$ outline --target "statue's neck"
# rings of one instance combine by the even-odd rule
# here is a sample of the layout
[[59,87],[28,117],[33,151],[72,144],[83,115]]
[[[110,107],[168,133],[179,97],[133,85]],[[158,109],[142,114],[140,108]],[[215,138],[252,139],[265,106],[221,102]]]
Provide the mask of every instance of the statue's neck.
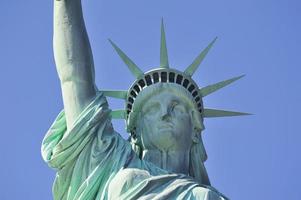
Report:
[[165,170],[176,173],[180,173],[188,175],[189,173],[189,160],[190,156],[189,155],[189,151],[179,150],[175,150],[163,151],[156,149],[152,150],[143,150],[143,157],[142,155],[143,160],[149,161],[150,162]]

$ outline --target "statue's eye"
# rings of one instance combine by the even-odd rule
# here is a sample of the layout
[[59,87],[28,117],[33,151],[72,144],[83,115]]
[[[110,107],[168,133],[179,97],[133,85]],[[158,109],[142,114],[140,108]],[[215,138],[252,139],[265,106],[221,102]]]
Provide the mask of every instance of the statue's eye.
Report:
[[153,115],[157,113],[160,107],[160,104],[158,103],[150,103],[150,104],[145,106],[144,109],[142,109],[143,114],[146,115]]
[[178,102],[177,101],[173,101],[171,104],[171,110],[175,110],[174,109],[178,104]]
[[172,110],[176,113],[185,113],[186,111],[185,106],[177,102],[176,105],[175,103]]

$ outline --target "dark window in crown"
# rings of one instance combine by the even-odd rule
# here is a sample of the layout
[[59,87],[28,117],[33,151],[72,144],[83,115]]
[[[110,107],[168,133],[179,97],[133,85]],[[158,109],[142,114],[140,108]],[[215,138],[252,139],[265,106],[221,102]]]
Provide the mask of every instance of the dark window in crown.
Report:
[[185,79],[183,83],[183,85],[186,89],[188,84],[189,84],[189,80]]
[[140,79],[138,83],[141,87],[142,89],[145,85],[145,83],[143,79],[141,79],[141,81]]
[[145,78],[147,86],[151,85],[152,83],[150,75],[146,75]]
[[132,97],[129,97],[128,100],[130,102],[133,104],[134,101]]
[[127,110],[127,115],[129,115],[130,111],[131,110]]
[[161,82],[167,82],[167,72],[162,72],[161,75]]
[[197,97],[195,100],[197,103],[200,99],[200,97]]
[[194,90],[195,86],[191,84],[188,89],[190,93],[191,92]]
[[178,74],[176,79],[176,83],[179,84],[181,84],[183,79],[183,76],[179,74]]
[[195,91],[192,93],[193,97],[195,97],[198,93],[199,92]]
[[157,83],[159,80],[159,76],[157,72],[153,74],[154,83]]
[[127,104],[127,107],[130,111],[132,109],[132,105],[131,104]]
[[202,113],[202,109],[199,109],[199,112]]
[[132,90],[130,94],[134,97],[136,97],[137,96],[135,92]]
[[140,89],[138,85],[135,85],[134,88],[136,90],[137,94],[140,92]]
[[201,102],[200,104],[199,102],[197,106],[200,108],[201,108],[202,104],[201,106]]
[[174,79],[175,77],[175,73],[171,72],[169,74],[169,82],[175,82]]

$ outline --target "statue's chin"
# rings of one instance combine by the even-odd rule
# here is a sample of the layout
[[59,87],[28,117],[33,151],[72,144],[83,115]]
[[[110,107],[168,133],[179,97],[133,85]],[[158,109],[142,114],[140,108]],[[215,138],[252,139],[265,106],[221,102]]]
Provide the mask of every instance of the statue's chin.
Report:
[[158,131],[154,137],[157,137],[152,139],[156,141],[155,142],[157,147],[161,147],[164,148],[174,146],[176,142],[176,138],[175,131],[171,128],[165,128],[158,130]]

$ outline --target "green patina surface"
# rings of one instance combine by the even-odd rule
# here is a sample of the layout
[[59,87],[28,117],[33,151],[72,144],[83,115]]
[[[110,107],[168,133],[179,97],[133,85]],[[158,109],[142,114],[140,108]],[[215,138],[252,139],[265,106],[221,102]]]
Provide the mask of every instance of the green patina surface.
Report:
[[43,141],[42,148],[42,154],[44,159],[50,167],[56,169],[57,173],[53,188],[54,199],[80,199],[84,200],[101,199],[194,199],[224,199],[224,197],[212,187],[198,183],[191,177],[186,175],[169,172],[160,168],[149,162],[140,159],[133,151],[129,142],[125,141],[120,135],[113,130],[110,119],[108,105],[101,92],[80,115],[76,121],[72,129],[68,131],[67,137],[64,137],[67,131],[66,121],[64,112],[62,111],[52,125]]
[[[64,109],[51,126],[42,143],[42,156],[49,166],[57,171],[53,189],[54,200],[133,199],[182,199],[219,200],[228,199],[211,186],[204,164],[207,158],[206,152],[203,145],[201,133],[204,128],[203,119],[207,117],[222,117],[244,115],[249,115],[246,113],[204,108],[202,98],[234,82],[243,76],[236,77],[201,88],[195,83],[192,77],[216,40],[216,38],[209,44],[183,72],[170,68],[169,63],[163,19],[161,26],[160,67],[144,73],[117,45],[110,40],[112,45],[131,72],[137,79],[129,89],[116,91],[106,90],[98,90],[95,84],[93,58],[82,15],[81,2],[77,0],[56,0],[54,4],[54,51],[57,70],[61,82],[64,105]],[[126,120],[127,131],[130,135],[129,141],[125,140],[112,128],[111,118],[121,118]],[[125,109],[111,112],[105,96],[117,98],[125,100]]]

